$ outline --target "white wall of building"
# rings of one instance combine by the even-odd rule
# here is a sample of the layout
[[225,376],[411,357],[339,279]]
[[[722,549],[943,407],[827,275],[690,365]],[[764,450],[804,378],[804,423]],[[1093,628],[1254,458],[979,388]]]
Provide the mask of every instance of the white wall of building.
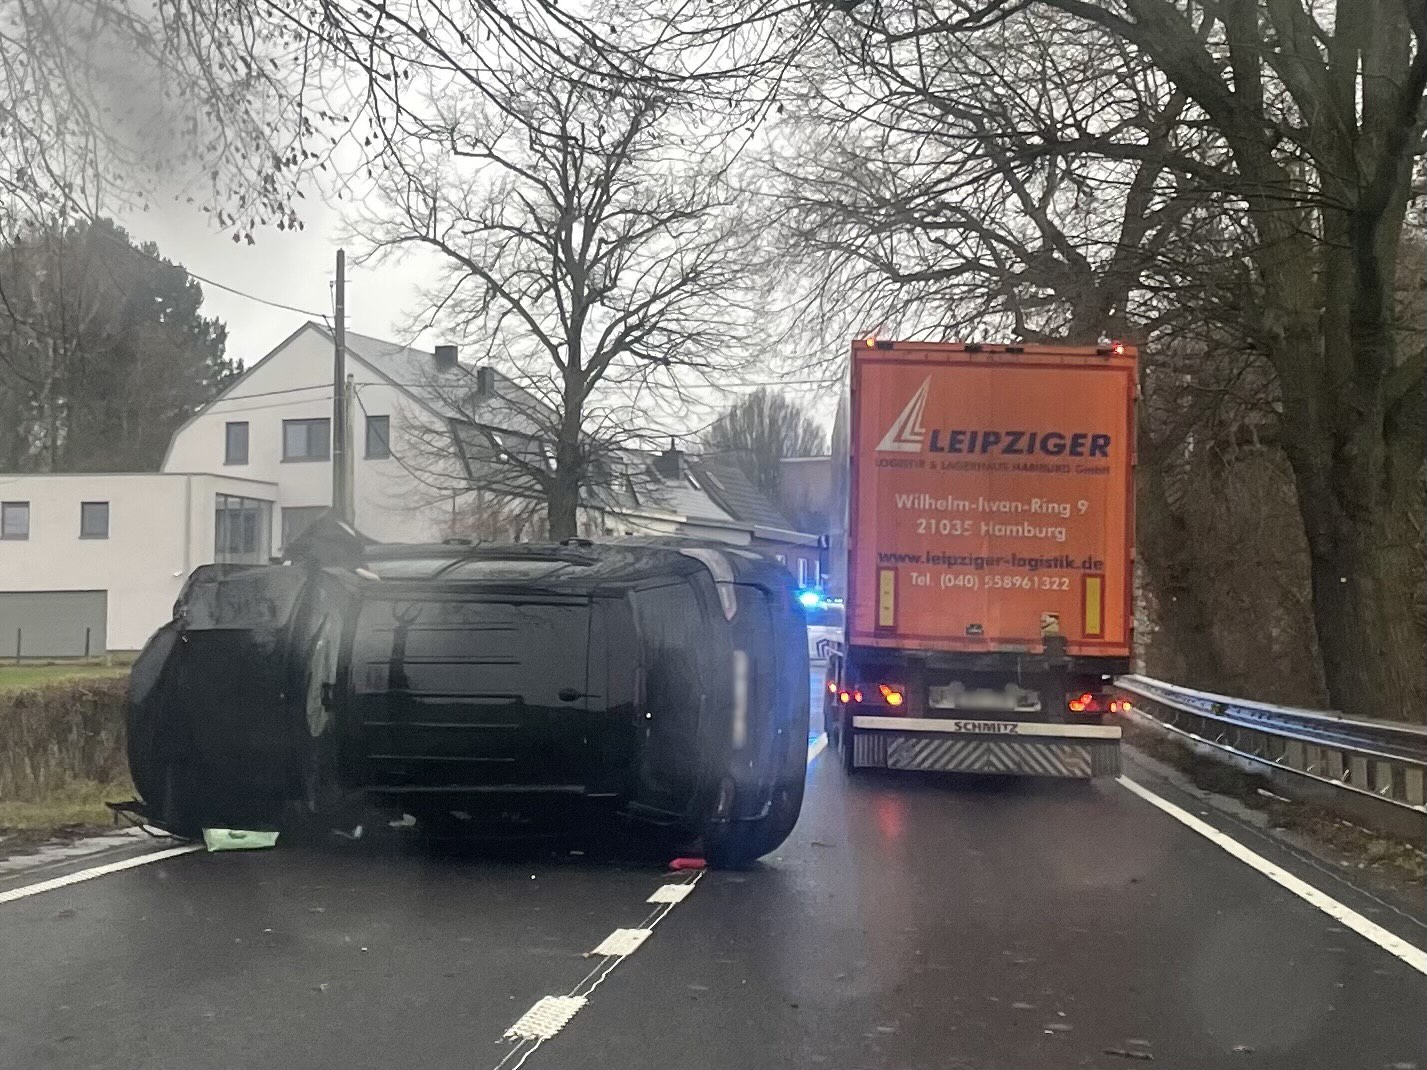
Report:
[[[275,551],[281,546],[281,509],[331,506],[331,461],[283,460],[283,422],[302,419],[330,419],[332,412],[332,341],[319,330],[306,326],[246,373],[242,380],[175,433],[163,466],[165,472],[196,471],[221,472],[272,483],[277,487],[272,544]],[[357,528],[374,540],[394,542],[422,542],[448,535],[450,505],[431,501],[434,494],[401,465],[407,422],[419,418],[432,419],[413,394],[392,385],[376,370],[349,352],[347,367],[356,384],[360,405],[353,405],[354,495]],[[388,416],[393,457],[371,460],[365,456],[366,416]],[[248,423],[248,456],[245,464],[224,463],[228,422]]]
[[[0,591],[107,591],[107,647],[112,650],[138,649],[171,614],[172,604],[186,576],[197,566],[215,560],[215,502],[219,493],[272,501],[277,489],[269,483],[199,473],[0,475],[0,500],[29,502],[29,538],[0,540]],[[108,502],[108,536],[101,538],[80,538],[80,518],[82,502]]]

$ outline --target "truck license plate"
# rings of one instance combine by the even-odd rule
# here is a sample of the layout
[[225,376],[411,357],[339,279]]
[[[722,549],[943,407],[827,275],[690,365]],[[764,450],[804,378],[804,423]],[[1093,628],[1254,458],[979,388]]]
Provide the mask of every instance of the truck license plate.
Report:
[[934,708],[993,711],[1038,712],[1041,708],[1039,693],[1010,684],[1001,690],[982,688],[969,689],[956,682],[948,685],[929,687],[929,705]]

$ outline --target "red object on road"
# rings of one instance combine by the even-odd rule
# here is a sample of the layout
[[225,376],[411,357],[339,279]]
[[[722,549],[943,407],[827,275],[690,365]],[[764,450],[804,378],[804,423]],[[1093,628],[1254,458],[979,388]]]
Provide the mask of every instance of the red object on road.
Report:
[[699,858],[684,857],[674,859],[670,864],[669,868],[676,871],[691,870],[703,870],[706,866],[705,859]]

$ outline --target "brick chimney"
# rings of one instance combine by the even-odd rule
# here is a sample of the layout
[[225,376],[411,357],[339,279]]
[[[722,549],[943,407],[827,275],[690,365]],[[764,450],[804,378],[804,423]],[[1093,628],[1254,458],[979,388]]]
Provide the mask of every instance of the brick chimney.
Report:
[[453,344],[436,345],[434,352],[434,362],[438,371],[446,371],[456,368],[458,361],[458,347]]
[[476,370],[476,394],[483,396],[494,396],[496,392],[496,381],[495,370],[488,366],[479,366]]

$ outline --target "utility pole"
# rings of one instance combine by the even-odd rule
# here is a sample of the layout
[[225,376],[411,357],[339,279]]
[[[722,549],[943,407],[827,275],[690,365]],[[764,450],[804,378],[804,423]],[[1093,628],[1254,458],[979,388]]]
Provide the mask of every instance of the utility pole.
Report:
[[334,296],[334,344],[332,438],[332,507],[338,518],[350,524],[353,520],[351,484],[348,474],[350,463],[350,441],[347,399],[347,379],[345,365],[345,251],[339,249],[336,254],[336,274]]
[[347,373],[344,385],[344,428],[346,432],[346,442],[345,463],[343,467],[343,477],[344,499],[346,507],[344,519],[355,528],[355,460],[354,429],[357,425],[355,411],[357,392],[353,374]]

